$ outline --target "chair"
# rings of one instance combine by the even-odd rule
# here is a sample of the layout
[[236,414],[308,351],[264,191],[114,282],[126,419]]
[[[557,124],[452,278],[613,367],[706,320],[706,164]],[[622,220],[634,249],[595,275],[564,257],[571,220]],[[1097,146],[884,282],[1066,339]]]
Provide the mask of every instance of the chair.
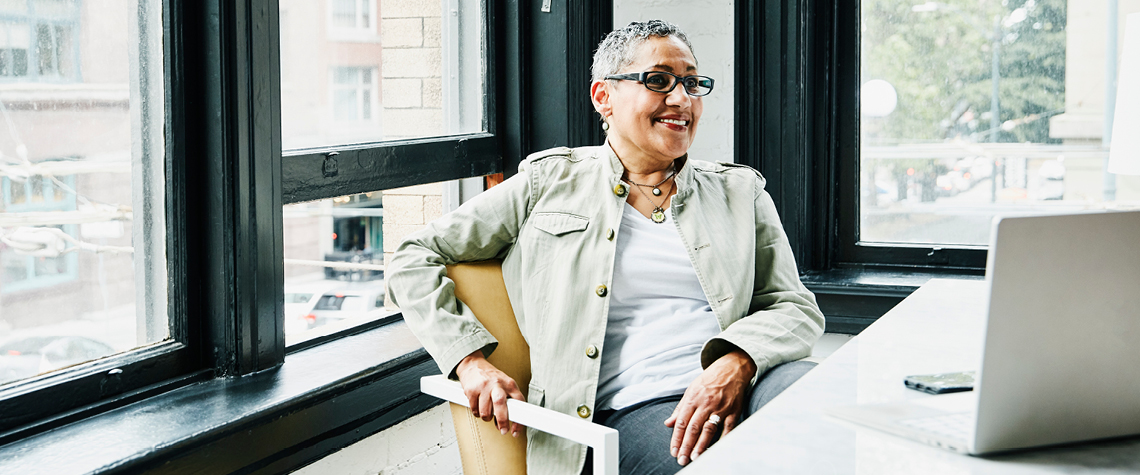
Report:
[[[499,342],[497,349],[487,358],[491,363],[514,379],[525,395],[529,387],[530,373],[529,346],[522,336],[508,298],[499,261],[484,261],[447,266],[448,277],[455,281],[455,297],[464,303]],[[421,392],[449,401],[464,472],[468,475],[526,474],[526,438],[523,432],[517,438],[500,434],[493,421],[484,421],[473,416],[459,382],[447,379],[444,374],[421,378]],[[616,430],[511,398],[507,403],[511,420],[534,430],[540,430],[593,448],[595,474],[617,475],[618,471],[618,434]]]

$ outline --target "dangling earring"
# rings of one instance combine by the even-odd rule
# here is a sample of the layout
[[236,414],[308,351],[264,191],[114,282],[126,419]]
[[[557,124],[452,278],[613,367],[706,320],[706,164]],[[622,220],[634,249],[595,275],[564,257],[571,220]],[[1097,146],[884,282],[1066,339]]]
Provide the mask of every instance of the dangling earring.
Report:
[[603,131],[608,131],[610,127],[609,123],[608,122],[603,120],[601,127]]

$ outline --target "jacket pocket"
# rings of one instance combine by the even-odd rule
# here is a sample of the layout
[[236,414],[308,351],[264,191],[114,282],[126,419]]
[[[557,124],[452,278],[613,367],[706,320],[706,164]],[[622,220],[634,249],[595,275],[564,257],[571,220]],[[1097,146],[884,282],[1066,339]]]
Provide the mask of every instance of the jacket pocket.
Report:
[[531,404],[536,405],[540,407],[544,407],[544,390],[532,383],[529,385],[527,397],[527,402]]
[[531,217],[534,227],[552,235],[557,236],[573,232],[582,231],[588,227],[589,219],[585,217],[568,213],[556,212],[540,212]]

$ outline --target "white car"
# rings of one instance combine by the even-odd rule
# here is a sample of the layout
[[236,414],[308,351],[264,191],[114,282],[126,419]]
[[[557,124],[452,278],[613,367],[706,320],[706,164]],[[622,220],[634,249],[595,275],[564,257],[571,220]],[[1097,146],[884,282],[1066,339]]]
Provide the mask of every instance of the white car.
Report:
[[284,318],[286,335],[307,330],[313,326],[311,313],[320,298],[328,291],[336,286],[343,285],[343,282],[335,281],[320,281],[312,283],[297,285],[286,285],[284,299]]
[[384,308],[385,296],[383,281],[372,281],[357,285],[351,284],[324,293],[316,302],[311,312],[304,317],[309,324],[309,328],[313,328],[336,321],[341,321],[350,319],[362,321],[382,317],[386,312]]

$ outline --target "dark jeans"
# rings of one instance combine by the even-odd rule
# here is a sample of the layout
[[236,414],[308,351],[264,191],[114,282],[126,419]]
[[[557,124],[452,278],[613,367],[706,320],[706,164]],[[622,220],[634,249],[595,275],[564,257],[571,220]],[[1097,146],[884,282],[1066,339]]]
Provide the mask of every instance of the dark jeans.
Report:
[[[674,474],[682,468],[668,452],[673,430],[665,426],[664,422],[671,414],[681,399],[680,395],[655,399],[615,411],[602,410],[597,412],[594,422],[616,429],[619,433],[619,466],[621,474]],[[813,362],[797,361],[780,365],[767,372],[753,388],[748,406],[744,409],[744,419],[753,414],[815,366]],[[588,452],[583,474],[592,474],[592,454]]]

